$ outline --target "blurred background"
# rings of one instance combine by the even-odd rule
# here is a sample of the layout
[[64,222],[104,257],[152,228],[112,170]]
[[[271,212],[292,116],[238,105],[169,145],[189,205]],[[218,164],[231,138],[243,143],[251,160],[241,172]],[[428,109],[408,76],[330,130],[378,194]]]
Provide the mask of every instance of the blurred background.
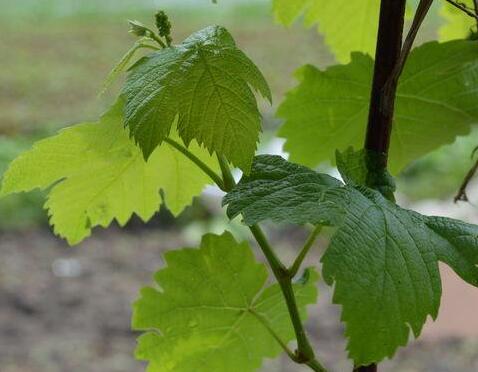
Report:
[[[210,189],[175,221],[165,209],[146,225],[134,219],[122,231],[115,225],[106,230],[97,229],[92,237],[73,249],[51,233],[42,207],[43,196],[41,192],[8,197],[0,202],[0,372],[127,372],[144,370],[144,365],[132,357],[137,335],[130,331],[130,306],[140,288],[150,283],[152,275],[162,264],[161,254],[164,250],[197,244],[202,233],[207,231],[220,232],[227,228],[246,239],[247,232],[225,220],[219,205],[220,193]],[[273,23],[270,0],[220,1],[216,6],[207,0],[19,0],[0,0],[0,175],[14,157],[31,146],[33,141],[51,134],[60,128],[80,121],[93,120],[113,101],[115,89],[100,100],[97,95],[108,72],[135,40],[128,33],[127,19],[136,19],[151,25],[153,12],[159,8],[167,10],[172,20],[175,40],[179,41],[190,33],[209,24],[221,24],[229,29],[238,43],[263,71],[274,93],[273,107],[261,102],[265,128],[262,151],[280,153],[282,141],[273,137],[280,122],[273,115],[286,90],[294,86],[293,71],[302,64],[311,63],[324,67],[334,62],[316,31],[298,26],[287,29]],[[478,371],[478,291],[461,282],[444,267],[444,295],[438,322],[427,324],[422,339],[401,350],[393,361],[383,362],[381,371]],[[423,213],[445,215],[478,223],[478,184],[472,183],[469,190],[470,203],[453,204],[453,198],[464,176],[473,163],[470,154],[478,142],[478,133],[476,129],[472,135],[440,149],[411,165],[398,179],[400,204]],[[321,283],[320,304],[310,307],[308,326],[321,359],[334,371],[350,371],[351,365],[346,359],[338,308],[330,304],[330,289]],[[300,246],[308,231],[290,226],[267,227],[280,254],[286,260],[295,256],[295,247]],[[266,361],[263,371],[307,371],[284,360]],[[433,38],[440,20],[435,9],[421,35],[422,40]],[[326,233],[309,259],[309,264],[317,265],[320,255],[327,243]]]

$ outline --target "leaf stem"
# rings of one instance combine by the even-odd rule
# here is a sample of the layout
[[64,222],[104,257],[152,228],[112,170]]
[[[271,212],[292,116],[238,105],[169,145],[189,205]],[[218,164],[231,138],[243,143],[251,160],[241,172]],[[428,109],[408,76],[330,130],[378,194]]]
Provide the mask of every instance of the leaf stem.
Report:
[[[316,358],[306,334],[301,319],[292,285],[291,277],[289,271],[277,256],[268,241],[261,228],[257,224],[248,227],[262,251],[280,287],[285,300],[295,333],[298,347],[295,353],[291,352],[283,342],[279,338],[275,338],[294,362],[307,365],[313,370],[317,372],[326,372],[326,370]],[[223,177],[218,185],[223,191],[228,192],[236,185],[226,158],[222,156],[217,156]],[[199,165],[199,162],[194,162]]]
[[221,190],[226,191],[222,178],[212,169],[184,146],[170,138],[166,138],[164,141],[179,151],[183,154],[199,167],[203,172],[211,178]]
[[261,228],[256,224],[249,227],[251,232],[259,245],[267,260],[270,265],[274,275],[279,282],[285,279],[289,278],[288,271],[284,264],[280,260],[277,256],[267,240]]
[[161,47],[161,48],[165,48],[169,46],[161,40],[155,32],[149,29],[148,30],[150,34],[147,36],[149,37],[158,43]]
[[224,155],[217,155],[218,160],[222,174],[222,178],[224,186],[224,191],[228,192],[232,190],[236,184],[235,180],[230,169],[228,162]]
[[322,229],[322,225],[317,225],[314,229],[310,234],[305,243],[299,254],[296,258],[292,266],[288,270],[290,278],[294,278],[299,270],[305,258],[316,240],[317,237]]
[[460,2],[452,0],[444,0],[456,8],[460,10],[466,14],[467,15],[478,20],[478,15],[472,11],[464,4]]
[[262,315],[258,313],[253,309],[252,308],[248,310],[252,315],[256,317],[259,322],[266,328],[271,335],[279,344],[291,359],[295,361],[296,357],[295,353],[294,353],[280,337],[271,326],[267,320]]
[[114,67],[109,73],[105,80],[103,84],[102,90],[98,94],[98,98],[104,95],[104,94],[108,89],[112,83],[117,77],[126,67],[132,58],[139,49],[144,48],[156,50],[160,50],[157,47],[146,43],[144,39],[138,41],[126,52],[118,63]]
[[308,365],[312,369],[316,371],[324,372],[325,368],[316,360],[314,352],[306,335],[305,330],[300,317],[295,296],[292,285],[291,278],[287,269],[277,257],[262,231],[258,225],[251,225],[250,229],[265,256],[280,287],[286,303],[296,336],[298,348],[295,354],[295,362]]
[[[384,91],[393,91],[403,70],[419,30],[425,18],[428,13],[433,2],[433,0],[420,0],[412,24],[401,49],[400,55],[384,87]],[[386,93],[387,98],[389,98],[393,95]],[[383,104],[387,105],[386,100]]]

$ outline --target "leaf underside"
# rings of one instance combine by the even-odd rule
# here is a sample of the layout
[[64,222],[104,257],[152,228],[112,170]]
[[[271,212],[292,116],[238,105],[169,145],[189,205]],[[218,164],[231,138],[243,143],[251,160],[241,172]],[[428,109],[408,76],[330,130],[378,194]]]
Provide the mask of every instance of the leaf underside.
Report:
[[[466,281],[478,287],[478,227],[448,218],[423,216],[415,212],[403,209],[386,199],[378,192],[364,186],[340,184],[333,186],[329,178],[299,165],[289,163],[280,157],[264,155],[256,157],[252,170],[225,199],[230,216],[242,213],[246,224],[254,224],[267,219],[283,222],[319,224],[325,222],[337,227],[328,248],[322,258],[324,278],[329,285],[335,284],[333,302],[342,305],[342,319],[345,323],[349,355],[357,365],[367,365],[393,356],[398,347],[407,344],[410,330],[417,338],[428,316],[437,317],[441,294],[441,285],[438,267],[439,260],[446,263]],[[290,205],[284,205],[285,196],[289,192]],[[278,194],[279,187],[284,190]]]
[[[430,42],[412,51],[398,86],[389,157],[389,166],[392,174],[396,174],[412,161],[441,146],[453,142],[458,136],[470,133],[470,126],[478,121],[478,107],[475,103],[478,99],[478,93],[475,88],[478,83],[478,50],[474,41],[453,41],[445,43]],[[300,84],[288,93],[285,100],[278,109],[278,116],[286,120],[279,132],[280,136],[286,138],[285,150],[290,153],[291,160],[312,167],[326,161],[332,161],[336,150],[343,151],[350,146],[360,148],[363,144],[367,123],[373,65],[373,61],[370,57],[354,52],[350,64],[334,66],[322,71],[310,65],[305,66],[297,72]]]
[[[255,260],[248,244],[236,242],[229,232],[220,236],[209,234],[204,236],[199,249],[186,248],[166,253],[165,260],[168,266],[155,273],[156,289],[150,287],[142,289],[140,298],[134,305],[133,328],[145,332],[140,338],[136,354],[137,358],[149,361],[148,372],[191,372],[222,372],[226,371],[243,372],[254,371],[260,367],[264,358],[273,358],[283,351],[264,325],[268,324],[285,343],[295,338],[286,306],[277,284],[270,286],[266,283],[268,275],[266,267]],[[307,276],[299,283],[293,285],[302,317],[306,316],[305,305],[315,303],[317,295],[316,285],[317,275],[313,270],[306,270]]]

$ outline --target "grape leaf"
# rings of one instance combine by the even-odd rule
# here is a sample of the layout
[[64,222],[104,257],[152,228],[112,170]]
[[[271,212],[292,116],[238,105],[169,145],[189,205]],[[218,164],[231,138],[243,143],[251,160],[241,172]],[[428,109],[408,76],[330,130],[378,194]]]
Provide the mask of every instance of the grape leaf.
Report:
[[[471,124],[478,122],[478,114],[475,103],[478,98],[478,93],[475,87],[478,83],[478,51],[475,42],[459,40],[440,44],[436,42],[427,43],[413,50],[398,85],[396,108],[389,157],[390,173],[396,174],[412,161],[445,144],[453,142],[457,136],[469,134]],[[363,144],[367,120],[373,65],[372,58],[361,54],[354,53],[350,64],[330,67],[323,72],[309,65],[298,70],[299,86],[292,90],[278,109],[278,116],[286,120],[278,135],[287,139],[285,150],[291,154],[291,160],[313,167],[324,161],[332,160],[336,149],[342,151],[351,146],[359,149]]]
[[[462,11],[444,1],[440,9],[440,14],[445,21],[445,24],[441,26],[438,32],[440,41],[447,41],[457,39],[464,39],[469,37],[474,29],[476,31],[476,20],[466,14]],[[459,3],[466,5],[469,9],[474,9],[474,4],[473,0],[463,0]]]
[[[119,100],[98,122],[79,124],[62,130],[59,134],[36,143],[31,150],[24,153],[12,162],[3,179],[1,195],[29,191],[36,188],[45,189],[53,185],[48,194],[48,199],[45,205],[49,212],[51,222],[57,234],[67,239],[70,244],[75,244],[89,236],[93,227],[98,226],[106,227],[115,219],[122,225],[126,224],[134,212],[145,221],[149,220],[160,207],[160,188],[164,192],[167,205],[174,214],[179,214],[206,185],[211,182],[189,159],[168,144],[164,144],[153,153],[147,163],[143,158],[140,150],[130,139],[122,124],[123,103]],[[199,158],[217,170],[217,162],[195,143],[190,148]]]
[[336,151],[336,161],[337,167],[345,183],[357,186],[366,186],[379,191],[390,200],[391,200],[396,189],[395,181],[390,175],[387,170],[383,168],[383,155],[375,152],[362,149],[356,152],[353,148],[349,147],[345,152]]
[[[278,356],[282,350],[267,327],[271,328],[285,343],[294,339],[294,333],[288,314],[287,308],[277,284],[270,286],[266,285],[268,274],[264,264],[257,263],[247,242],[237,243],[229,232],[220,236],[209,234],[204,236],[199,249],[186,248],[166,253],[165,258],[167,266],[154,274],[158,289],[147,287],[142,290],[140,299],[133,306],[133,329],[147,332],[140,337],[136,357],[149,362],[148,372],[170,371],[179,372],[212,372],[235,371],[248,372],[259,368],[264,358]],[[308,268],[303,279],[293,285],[302,317],[306,316],[306,305],[316,302],[317,292],[316,288],[317,274]]]
[[[331,192],[335,192],[343,183],[328,175],[318,173],[306,167],[286,162],[281,156],[261,155],[255,157],[250,176],[244,176],[235,188],[223,198],[223,205],[228,205],[227,216],[231,219],[243,213],[244,222],[248,225],[252,225],[264,219],[270,219],[277,222],[287,221],[292,223],[303,224],[311,222],[325,224],[336,224],[341,217],[342,210],[336,208],[335,204],[328,201],[326,195]],[[313,201],[310,195],[314,195]]]
[[478,227],[447,218],[426,217],[399,207],[387,200],[379,193],[370,189],[351,189],[346,216],[334,236],[326,252],[322,258],[324,278],[329,285],[335,284],[333,302],[342,305],[342,319],[346,324],[346,334],[349,339],[348,345],[349,355],[357,364],[365,365],[380,361],[385,357],[392,357],[398,347],[408,343],[410,328],[417,338],[429,314],[434,320],[438,313],[441,294],[441,285],[438,263],[439,259],[449,265],[465,280],[478,287]]
[[[319,199],[314,189],[323,187],[322,179],[305,168],[271,156],[257,158],[262,170],[269,164],[268,172],[262,172],[259,176],[266,187],[255,198],[254,203],[262,212],[249,210],[241,200],[241,194],[251,204],[251,196],[247,188],[247,179],[256,180],[254,171],[227,196],[236,213],[242,213],[247,224],[252,224],[267,219],[286,222],[306,222],[317,223],[317,219],[307,220],[321,204],[328,203],[336,207],[321,210],[334,216],[328,221],[334,221],[337,228],[325,253],[322,258],[324,278],[329,285],[335,284],[333,302],[342,305],[342,319],[345,323],[349,355],[357,365],[367,365],[393,355],[399,346],[406,345],[411,330],[417,338],[429,314],[436,319],[441,295],[441,285],[437,261],[445,262],[466,281],[478,287],[478,227],[448,218],[424,216],[412,211],[401,208],[388,200],[377,191],[362,186],[342,185],[332,188]],[[284,197],[275,197],[276,186],[282,185],[285,178],[293,180],[297,174],[308,188],[293,188],[291,198],[300,202],[301,208],[288,208],[290,213],[277,214],[284,201]]]
[[271,100],[271,94],[265,79],[257,68],[242,51],[237,48],[233,39],[226,29],[217,26],[206,28],[193,34],[178,46],[165,48],[142,59],[132,67],[122,94],[126,98],[125,123],[147,158],[168,134],[177,117],[179,135],[187,145],[194,139],[209,150],[225,156],[231,162],[248,173],[256,149],[261,125],[261,119],[256,100],[250,86]]
[[359,51],[373,55],[375,50],[379,16],[380,0],[301,0],[297,1],[289,0],[274,0],[273,7],[277,21],[286,25],[291,25],[303,12],[305,16],[305,22],[308,27],[318,23],[318,31],[324,35],[325,42],[336,56],[337,60],[346,64],[350,59],[350,52]]

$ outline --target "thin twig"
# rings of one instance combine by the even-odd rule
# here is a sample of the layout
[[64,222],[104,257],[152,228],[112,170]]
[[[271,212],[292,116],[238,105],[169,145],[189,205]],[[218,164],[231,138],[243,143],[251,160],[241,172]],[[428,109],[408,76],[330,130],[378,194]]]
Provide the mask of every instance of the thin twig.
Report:
[[[476,16],[478,16],[478,0],[473,0],[475,15]],[[478,17],[476,17],[477,29],[477,33],[478,31]]]
[[[469,201],[466,192],[467,187],[478,170],[478,159],[477,159],[473,166],[470,169],[464,179],[459,189],[457,194],[454,198],[454,202],[456,203],[459,201],[463,201],[467,202]],[[471,157],[473,158],[475,154],[478,150],[477,146],[473,151]]]
[[462,11],[469,16],[478,20],[478,14],[472,10],[468,8],[465,4],[451,0],[444,0],[456,8]]

